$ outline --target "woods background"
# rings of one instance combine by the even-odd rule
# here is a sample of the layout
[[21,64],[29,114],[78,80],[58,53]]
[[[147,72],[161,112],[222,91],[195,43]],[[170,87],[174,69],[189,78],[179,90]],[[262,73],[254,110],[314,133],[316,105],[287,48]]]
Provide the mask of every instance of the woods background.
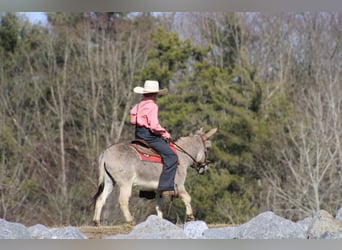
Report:
[[[139,96],[133,94],[133,87],[142,85],[145,79],[158,79],[162,88],[169,88],[169,95],[158,99],[161,124],[168,128],[174,138],[187,135],[201,127],[207,129],[218,127],[219,131],[212,139],[213,145],[209,153],[209,173],[203,177],[189,169],[186,185],[192,197],[195,218],[210,223],[243,223],[259,213],[268,210],[291,220],[302,219],[323,208],[334,215],[342,203],[342,145],[342,85],[341,81],[342,57],[342,15],[338,13],[308,12],[270,14],[262,13],[217,13],[213,12],[153,13],[88,13],[48,13],[48,24],[31,24],[25,17],[15,13],[1,13],[0,34],[0,218],[30,225],[41,223],[48,226],[63,225],[90,225],[93,213],[91,202],[97,188],[97,158],[100,152],[113,143],[131,141],[134,135],[127,114]],[[131,197],[131,210],[138,223],[154,212],[154,202],[135,197]],[[117,189],[106,204],[103,216],[104,224],[117,224],[125,222],[116,203]],[[176,199],[169,216],[175,223],[184,221],[184,206]]]

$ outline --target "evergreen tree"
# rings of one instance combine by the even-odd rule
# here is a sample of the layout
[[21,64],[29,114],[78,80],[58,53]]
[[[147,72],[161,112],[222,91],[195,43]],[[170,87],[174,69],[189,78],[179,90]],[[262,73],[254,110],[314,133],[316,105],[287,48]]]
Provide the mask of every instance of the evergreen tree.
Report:
[[173,83],[188,77],[191,66],[193,60],[197,60],[203,57],[206,50],[197,46],[191,44],[190,40],[180,40],[176,33],[166,32],[164,28],[160,26],[151,36],[151,40],[153,43],[153,47],[150,51],[147,64],[141,72],[141,79],[153,79],[158,80],[163,87],[168,87],[172,91],[176,91],[176,87]]
[[[199,183],[188,184],[189,190],[193,197],[196,216],[209,222],[217,222],[222,221],[222,214],[216,206],[218,202],[223,203],[222,198],[226,201],[228,196],[232,204],[239,204],[239,207],[230,208],[235,212],[241,208],[240,199],[244,201],[244,207],[252,207],[249,203],[253,196],[252,192],[255,188],[253,157],[251,146],[255,137],[256,121],[256,113],[259,108],[261,95],[256,83],[245,81],[234,81],[233,70],[234,66],[229,63],[216,65],[212,63],[213,58],[209,48],[202,48],[192,45],[189,40],[180,41],[176,34],[166,33],[160,28],[152,37],[155,46],[150,55],[148,65],[142,73],[145,77],[159,80],[163,83],[169,82],[170,94],[158,100],[160,107],[160,120],[167,126],[174,138],[187,134],[200,127],[210,128],[219,126],[219,136],[215,136],[212,149],[209,154],[212,161],[210,174],[205,178],[195,178]],[[239,223],[254,214],[256,209],[246,209],[247,213],[242,217],[225,218]],[[232,43],[226,51],[234,51],[236,44]],[[234,56],[230,54],[227,59],[231,60]],[[194,178],[193,174],[190,170],[190,179]],[[170,79],[177,79],[176,83]],[[233,37],[230,41],[236,41]],[[240,213],[234,213],[240,216]]]
[[5,15],[1,17],[0,32],[0,46],[5,52],[6,53],[13,53],[15,50],[17,46],[19,37],[18,38],[19,32],[19,23],[18,18],[15,13],[10,13],[10,12],[5,14]]

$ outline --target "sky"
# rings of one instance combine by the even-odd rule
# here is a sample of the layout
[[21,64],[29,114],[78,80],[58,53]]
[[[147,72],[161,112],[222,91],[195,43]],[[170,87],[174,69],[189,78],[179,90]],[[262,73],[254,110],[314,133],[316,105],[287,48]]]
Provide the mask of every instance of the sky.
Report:
[[46,12],[21,12],[21,14],[25,14],[29,19],[32,24],[38,24],[40,21],[42,24],[46,24],[47,22],[47,17],[45,13]]

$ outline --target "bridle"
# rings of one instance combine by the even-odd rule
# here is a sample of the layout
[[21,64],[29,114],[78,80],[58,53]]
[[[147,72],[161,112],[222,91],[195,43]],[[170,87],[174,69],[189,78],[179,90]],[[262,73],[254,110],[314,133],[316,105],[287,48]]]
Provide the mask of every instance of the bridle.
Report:
[[198,135],[196,136],[199,136],[203,145],[205,158],[204,161],[205,162],[199,162],[185,150],[180,146],[173,141],[172,142],[178,149],[189,157],[193,160],[194,164],[191,165],[191,167],[196,169],[199,174],[203,174],[206,172],[207,166],[207,165],[209,162],[207,158],[207,149],[205,145],[205,142],[202,136]]

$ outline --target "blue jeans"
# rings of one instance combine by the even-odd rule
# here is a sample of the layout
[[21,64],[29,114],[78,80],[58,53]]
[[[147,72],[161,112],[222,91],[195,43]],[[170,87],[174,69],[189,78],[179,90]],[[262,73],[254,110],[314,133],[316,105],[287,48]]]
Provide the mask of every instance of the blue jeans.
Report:
[[172,150],[169,146],[166,140],[165,140],[160,136],[153,133],[147,128],[138,126],[136,126],[135,133],[135,137],[138,139],[144,139],[149,145],[152,148],[159,153],[162,159],[163,165],[163,169],[159,179],[158,191],[165,191],[174,190],[174,181],[176,172],[178,165],[178,157]]

